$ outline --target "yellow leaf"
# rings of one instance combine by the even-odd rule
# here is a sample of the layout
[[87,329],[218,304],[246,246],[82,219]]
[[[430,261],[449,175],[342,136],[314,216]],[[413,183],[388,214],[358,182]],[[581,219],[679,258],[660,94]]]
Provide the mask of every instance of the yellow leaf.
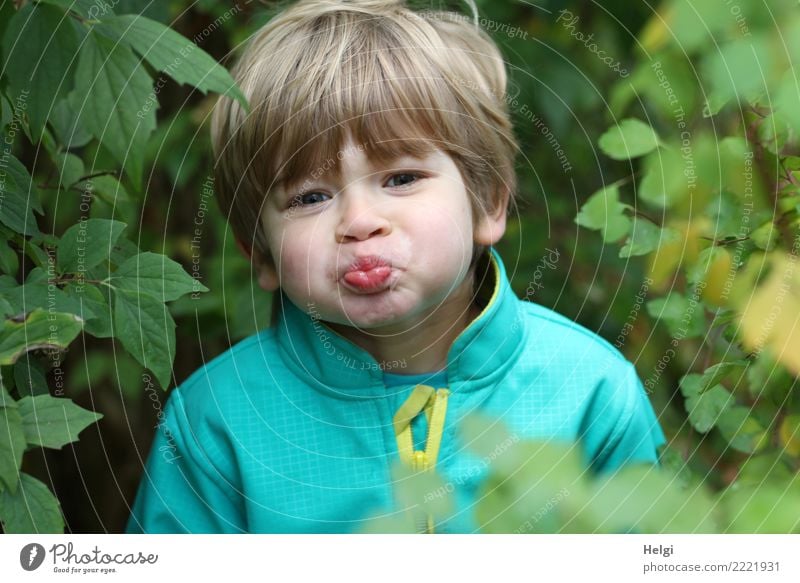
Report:
[[671,38],[672,34],[670,30],[671,25],[674,19],[674,5],[671,4],[653,14],[642,30],[639,41],[643,49],[648,52],[653,52],[659,50]]
[[800,415],[788,415],[783,421],[779,429],[780,438],[786,452],[795,457],[800,456]]
[[685,265],[693,265],[696,261],[701,250],[703,243],[700,238],[710,226],[710,222],[705,216],[692,221],[676,221],[667,225],[678,234],[677,239],[673,238],[666,239],[650,257],[648,275],[654,282],[654,289],[663,289],[676,268]]
[[715,256],[709,267],[704,279],[706,285],[703,289],[702,294],[702,299],[711,305],[719,307],[725,307],[728,301],[729,289],[726,289],[732,263],[732,258],[730,253],[726,249],[722,248],[715,252]]
[[746,347],[751,350],[761,350],[768,346],[777,360],[794,374],[800,376],[800,262],[797,257],[782,253],[773,253],[766,258],[770,271],[766,278],[751,295],[737,294],[741,324],[741,338]]

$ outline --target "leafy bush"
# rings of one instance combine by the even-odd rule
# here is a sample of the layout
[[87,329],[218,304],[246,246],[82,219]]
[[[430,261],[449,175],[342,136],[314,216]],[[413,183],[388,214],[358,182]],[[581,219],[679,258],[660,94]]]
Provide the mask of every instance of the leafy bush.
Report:
[[[641,31],[632,74],[611,88],[610,107],[615,123],[598,139],[599,150],[614,160],[623,161],[631,175],[598,190],[585,202],[575,220],[579,225],[599,232],[605,243],[620,244],[619,258],[643,258],[651,294],[645,309],[668,333],[656,337],[663,350],[661,359],[681,370],[680,393],[669,397],[682,400],[687,415],[683,458],[669,461],[720,492],[718,502],[724,510],[719,527],[727,532],[800,532],[800,408],[796,380],[800,373],[800,90],[794,64],[800,62],[800,10],[795,2],[695,2],[672,0],[663,4]],[[654,373],[644,380],[647,389],[664,388]],[[710,470],[725,467],[726,478],[721,484]]]
[[[103,416],[83,409],[64,396],[62,362],[64,350],[82,333],[100,339],[115,339],[166,388],[170,383],[175,352],[175,322],[166,304],[190,294],[195,298],[209,290],[168,256],[139,249],[129,225],[139,222],[132,199],[143,194],[143,172],[148,141],[154,136],[161,78],[154,88],[153,74],[161,71],[179,83],[188,84],[204,92],[227,93],[245,102],[227,71],[195,44],[161,23],[137,14],[116,14],[108,2],[28,2],[13,14],[9,3],[3,3],[2,49],[3,53],[2,129],[5,135],[0,170],[0,307],[4,315],[0,340],[0,434],[0,520],[6,533],[61,532],[65,526],[57,500],[44,483],[21,470],[24,452],[41,447],[59,449],[77,439],[80,432]],[[33,148],[32,160],[26,165],[14,153],[23,139]],[[46,377],[52,372],[56,377],[55,395],[51,395]],[[108,209],[113,218],[98,218]]]

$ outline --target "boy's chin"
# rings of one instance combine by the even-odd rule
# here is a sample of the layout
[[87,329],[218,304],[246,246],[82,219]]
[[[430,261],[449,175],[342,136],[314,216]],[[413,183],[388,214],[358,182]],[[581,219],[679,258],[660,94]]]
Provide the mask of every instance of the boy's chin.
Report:
[[328,318],[321,318],[334,329],[345,328],[349,331],[360,331],[375,335],[392,335],[413,331],[423,317],[416,315],[413,306],[402,306],[394,304],[378,306],[350,305],[343,309],[339,305],[339,311]]

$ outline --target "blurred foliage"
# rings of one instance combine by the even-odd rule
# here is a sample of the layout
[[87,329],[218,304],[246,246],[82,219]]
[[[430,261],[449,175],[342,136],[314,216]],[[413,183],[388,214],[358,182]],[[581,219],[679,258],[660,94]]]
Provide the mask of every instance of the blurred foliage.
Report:
[[[597,331],[635,363],[670,443],[662,453],[662,472],[633,467],[607,479],[584,476],[560,446],[519,442],[492,471],[477,519],[486,532],[796,532],[799,528],[800,410],[795,377],[800,373],[800,270],[796,269],[800,191],[800,98],[792,64],[800,55],[800,9],[790,0],[667,0],[652,8],[646,2],[478,1],[482,25],[502,47],[510,74],[509,105],[521,144],[519,205],[499,248],[518,296],[543,304]],[[174,2],[66,0],[0,2],[2,172],[6,197],[0,213],[0,305],[6,317],[0,339],[0,445],[0,521],[11,531],[121,532],[168,388],[245,336],[267,325],[271,298],[257,287],[213,198],[208,120],[216,94],[234,90],[221,66],[275,10],[275,2]],[[435,474],[407,482],[406,503],[435,486]],[[38,520],[19,508],[20,493],[39,504]],[[464,3],[414,0],[414,6],[464,9]],[[60,419],[39,435],[49,416]],[[444,499],[431,513],[447,513]]]

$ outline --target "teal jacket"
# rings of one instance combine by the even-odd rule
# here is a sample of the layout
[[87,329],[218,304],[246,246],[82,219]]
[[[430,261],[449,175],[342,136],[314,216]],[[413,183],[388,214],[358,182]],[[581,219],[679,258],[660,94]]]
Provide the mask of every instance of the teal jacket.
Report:
[[615,348],[593,333],[546,308],[517,298],[511,289],[502,260],[494,249],[490,249],[490,276],[477,292],[483,311],[456,339],[448,354],[447,368],[436,375],[401,376],[384,371],[371,355],[293,305],[283,293],[276,297],[282,306],[277,324],[249,337],[195,372],[168,396],[126,531],[152,533],[338,533],[359,531],[365,519],[396,508],[390,469],[400,458],[419,468],[432,468],[454,488],[457,511],[436,526],[435,532],[475,532],[473,512],[478,489],[487,472],[487,464],[462,444],[457,422],[472,411],[502,419],[511,433],[521,438],[580,441],[587,466],[604,473],[630,462],[657,462],[657,447],[666,441],[634,368]]

